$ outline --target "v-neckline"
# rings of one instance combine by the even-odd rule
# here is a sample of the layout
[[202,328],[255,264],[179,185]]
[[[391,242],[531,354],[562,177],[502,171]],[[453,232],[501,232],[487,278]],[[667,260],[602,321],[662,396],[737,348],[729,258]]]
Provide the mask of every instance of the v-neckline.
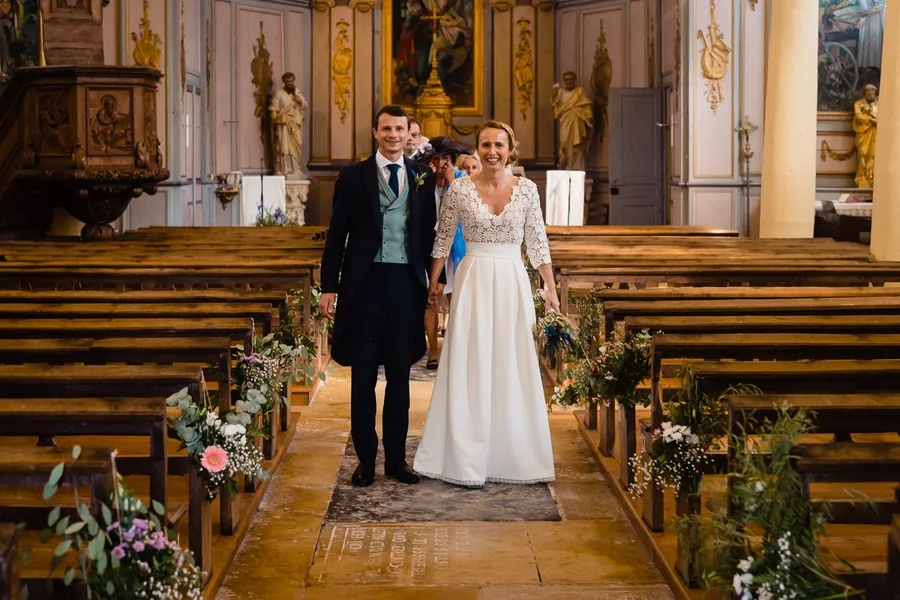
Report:
[[504,215],[508,208],[514,202],[516,193],[522,181],[522,177],[518,177],[515,185],[511,187],[510,195],[508,200],[505,204],[500,212],[496,214],[491,211],[478,192],[477,187],[474,182],[470,180],[475,198],[484,212],[493,217],[498,218]]

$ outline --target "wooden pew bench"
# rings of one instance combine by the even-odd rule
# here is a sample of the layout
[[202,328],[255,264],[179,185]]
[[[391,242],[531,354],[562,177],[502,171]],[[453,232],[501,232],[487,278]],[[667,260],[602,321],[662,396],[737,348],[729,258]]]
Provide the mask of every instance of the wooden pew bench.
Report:
[[243,344],[245,348],[253,348],[254,329],[252,320],[237,318],[199,318],[195,319],[183,318],[162,319],[150,318],[72,319],[58,318],[19,318],[17,319],[0,319],[0,339],[37,338],[95,338],[149,337],[166,338],[210,337],[220,338],[224,336]]
[[166,405],[164,397],[138,398],[0,398],[0,436],[37,436],[42,440],[41,447],[53,447],[53,436],[147,436],[150,440],[150,457],[142,471],[150,475],[150,497],[168,508],[167,476],[169,459],[166,444],[168,436],[166,418]]
[[888,580],[887,589],[892,590],[892,595],[891,600],[900,600],[900,515],[893,515],[888,542]]
[[[43,447],[28,447],[12,446],[6,447],[0,455],[0,489],[21,488],[43,488],[57,464],[65,461],[66,469],[63,481],[66,485],[77,487],[87,487],[91,489],[91,507],[93,514],[99,515],[99,502],[109,505],[115,484],[113,473],[113,451],[107,448],[85,447],[77,461],[72,458],[71,448]],[[5,506],[0,494],[0,505],[5,513],[4,520],[16,519],[16,507]]]
[[0,600],[20,600],[20,550],[18,542],[18,530],[15,524],[9,523],[0,523]]
[[278,323],[278,313],[270,304],[256,303],[65,303],[39,303],[18,302],[14,303],[0,303],[0,319],[17,319],[38,316],[43,319],[60,318],[65,319],[106,318],[158,318],[162,319],[183,318],[250,318],[261,327],[263,336],[269,334]]
[[[193,399],[201,397],[202,373],[200,367],[170,366],[65,365],[0,365],[0,398],[32,399],[39,398],[141,397],[164,399],[186,386]],[[189,545],[202,569],[208,570],[212,564],[210,504],[205,500],[204,486],[195,469],[190,467],[186,457],[169,458],[165,466],[171,474],[188,475],[190,481],[189,504]],[[121,474],[147,474],[161,461],[159,457],[122,457],[116,460]]]
[[[806,445],[800,448],[796,466],[802,478],[804,494],[809,498],[809,487],[812,482],[835,482],[851,484],[865,482],[900,482],[900,444],[878,443],[864,444],[837,443],[829,444]],[[846,570],[846,566],[835,560],[830,560],[837,575],[854,588],[866,590],[868,598],[884,598],[897,592],[897,588],[891,589],[888,585],[888,571],[882,562],[881,568],[864,568],[853,571]],[[857,513],[847,511],[843,522],[855,525],[868,522],[865,517],[859,518],[858,514],[864,515],[868,508],[862,502]],[[890,527],[885,527],[886,532],[890,535]]]
[[[736,333],[691,335],[681,334],[656,334],[651,341],[651,386],[650,395],[654,407],[661,407],[663,400],[663,360],[668,359],[678,359],[678,369],[682,359],[722,360],[729,359],[744,361],[759,359],[769,361],[775,360],[870,359],[900,358],[900,335],[884,334],[867,335],[839,334],[748,334]],[[634,411],[619,407],[619,421],[625,425],[618,430],[626,436],[618,445],[619,453],[620,479],[627,488],[634,480],[634,473],[629,464],[629,458],[637,453],[637,427]],[[610,422],[606,414],[600,424],[605,426]],[[611,453],[614,445],[600,450]],[[713,366],[721,363],[709,363]]]
[[652,301],[648,302],[634,301],[612,301],[604,303],[605,331],[615,331],[615,321],[623,321],[626,317],[667,316],[673,317],[694,315],[713,316],[773,315],[866,314],[900,314],[900,296],[881,297],[805,298],[780,299]]
[[[668,287],[637,289],[618,289],[606,288],[590,290],[591,295],[605,303],[615,301],[639,301],[643,302],[681,300],[743,300],[766,299],[819,298],[865,297],[886,297],[900,296],[900,286],[870,287],[845,286],[841,287],[824,287],[812,286],[790,287],[764,286],[762,287]],[[4,298],[1,290],[0,299]]]

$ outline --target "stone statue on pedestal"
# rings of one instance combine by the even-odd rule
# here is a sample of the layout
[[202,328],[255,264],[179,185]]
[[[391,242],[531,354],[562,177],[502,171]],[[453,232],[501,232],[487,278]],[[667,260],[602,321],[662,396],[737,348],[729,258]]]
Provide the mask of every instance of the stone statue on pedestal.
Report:
[[559,84],[554,84],[551,102],[554,108],[554,117],[558,120],[559,138],[559,167],[564,170],[584,171],[588,152],[593,132],[593,110],[592,103],[583,87],[576,85],[577,75],[570,71],[563,74],[564,87],[562,90]]
[[273,94],[270,110],[276,135],[276,145],[275,149],[276,163],[276,173],[281,174],[298,174],[302,172],[302,163],[301,156],[302,146],[303,114],[308,105],[306,101],[295,85],[295,77],[293,73],[287,72],[282,77],[284,87]]
[[855,140],[855,146],[857,151],[858,165],[855,180],[857,187],[864,188],[873,188],[874,175],[875,141],[876,143],[878,103],[876,86],[870,84],[864,87],[864,97],[854,102],[854,111],[853,128],[856,135]]

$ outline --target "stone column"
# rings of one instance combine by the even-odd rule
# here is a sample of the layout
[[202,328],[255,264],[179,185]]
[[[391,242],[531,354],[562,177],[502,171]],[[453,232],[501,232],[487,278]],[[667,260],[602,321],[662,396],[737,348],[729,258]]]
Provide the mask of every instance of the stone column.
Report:
[[[879,98],[878,127],[876,142],[876,153],[877,161],[874,172],[871,242],[871,252],[875,260],[900,261],[900,237],[897,230],[897,220],[900,215],[900,174],[894,166],[900,155],[900,81],[897,76],[900,71],[900,42],[895,34],[884,38],[882,54],[882,74]],[[900,24],[900,6],[885,8],[885,31],[896,31]]]
[[809,238],[813,236],[816,175],[817,75],[818,4],[809,0],[779,0],[771,3],[770,29],[766,93],[764,145],[760,215],[760,238]]

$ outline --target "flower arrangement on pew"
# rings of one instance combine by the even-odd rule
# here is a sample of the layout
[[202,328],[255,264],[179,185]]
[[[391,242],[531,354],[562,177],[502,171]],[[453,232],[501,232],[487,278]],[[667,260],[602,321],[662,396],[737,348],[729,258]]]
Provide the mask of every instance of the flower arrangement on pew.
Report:
[[295,348],[293,380],[306,386],[312,386],[316,379],[327,380],[327,372],[317,368],[319,349],[316,337],[327,334],[333,330],[333,320],[322,313],[319,307],[320,289],[318,285],[313,285],[311,290],[309,323],[303,328],[303,290],[292,289],[288,293],[286,302],[281,306],[279,328],[277,337],[281,344]]
[[263,455],[254,443],[253,439],[264,434],[253,423],[253,416],[262,413],[268,400],[260,390],[249,387],[245,398],[237,402],[235,410],[222,416],[217,414],[207,399],[198,405],[185,388],[167,398],[167,405],[181,410],[179,417],[169,417],[169,425],[187,450],[191,462],[198,470],[206,485],[207,499],[213,500],[221,488],[234,495],[238,492],[237,475],[267,479],[269,473],[262,468]]
[[735,458],[731,495],[733,507],[731,516],[723,509],[712,517],[694,515],[690,520],[703,528],[703,535],[713,541],[714,561],[703,560],[702,565],[712,565],[703,571],[702,579],[709,590],[715,589],[742,600],[833,599],[863,596],[863,592],[851,588],[836,578],[823,562],[820,541],[824,535],[828,505],[823,503],[812,504],[802,493],[801,478],[794,466],[797,446],[802,438],[814,432],[812,421],[804,411],[781,406],[776,421],[754,422],[751,429],[759,435],[751,437],[742,431],[734,438]]
[[273,211],[267,207],[264,211],[259,211],[255,222],[255,226],[260,227],[276,227],[299,226],[299,220],[288,217],[287,213],[279,207]]
[[[100,504],[100,516],[92,515],[90,508],[75,495],[76,510],[64,516],[62,506],[54,507],[48,517],[48,528],[41,535],[41,542],[47,542],[57,536],[61,539],[54,549],[51,561],[51,572],[73,552],[77,553],[77,565],[66,569],[63,580],[66,586],[72,585],[77,574],[82,575],[79,584],[86,586],[86,597],[104,600],[122,600],[138,598],[174,600],[202,598],[201,570],[195,565],[193,554],[181,548],[175,536],[164,527],[164,507],[155,500],[150,511],[124,486],[119,475],[115,474],[116,484],[111,505]],[[44,490],[44,496],[47,500],[54,495],[65,475],[65,463],[60,463],[53,470]],[[74,446],[72,455],[77,460],[81,452],[80,446]]]
[[602,302],[588,295],[577,299],[581,323],[577,330],[567,318],[554,312],[547,313],[536,325],[534,333],[543,356],[552,357],[562,354],[564,362],[574,363],[561,374],[567,385],[556,387],[550,403],[562,406],[582,405],[598,401],[607,402],[618,401],[625,406],[632,408],[642,401],[636,387],[650,375],[650,346],[651,336],[646,331],[635,334],[624,340],[602,343]]
[[247,400],[252,393],[261,406],[261,415],[265,416],[278,406],[279,402],[288,402],[281,392],[281,383],[284,371],[292,364],[293,348],[284,346],[274,340],[274,334],[254,340],[254,353],[245,354],[242,346],[237,346],[232,350],[237,356],[237,367],[235,373],[235,382],[239,389],[241,400]]
[[641,403],[646,406],[649,400],[642,399],[637,387],[650,376],[650,343],[652,338],[646,330],[630,336],[626,339],[609,342],[601,346],[598,354],[594,360],[594,368],[592,376],[598,397],[608,405],[611,401],[617,401],[623,406],[632,408]]
[[712,397],[699,391],[698,381],[690,365],[685,365],[680,374],[682,382],[675,401],[668,404],[667,411],[669,419],[654,431],[652,446],[646,457],[632,456],[630,460],[637,478],[629,490],[634,497],[642,496],[654,481],[661,487],[671,489],[680,494],[699,495],[702,476],[712,463],[709,453],[724,449],[719,441],[727,435],[727,403],[723,398],[734,394],[757,395],[762,393],[756,386],[739,385],[730,387],[719,396]]

